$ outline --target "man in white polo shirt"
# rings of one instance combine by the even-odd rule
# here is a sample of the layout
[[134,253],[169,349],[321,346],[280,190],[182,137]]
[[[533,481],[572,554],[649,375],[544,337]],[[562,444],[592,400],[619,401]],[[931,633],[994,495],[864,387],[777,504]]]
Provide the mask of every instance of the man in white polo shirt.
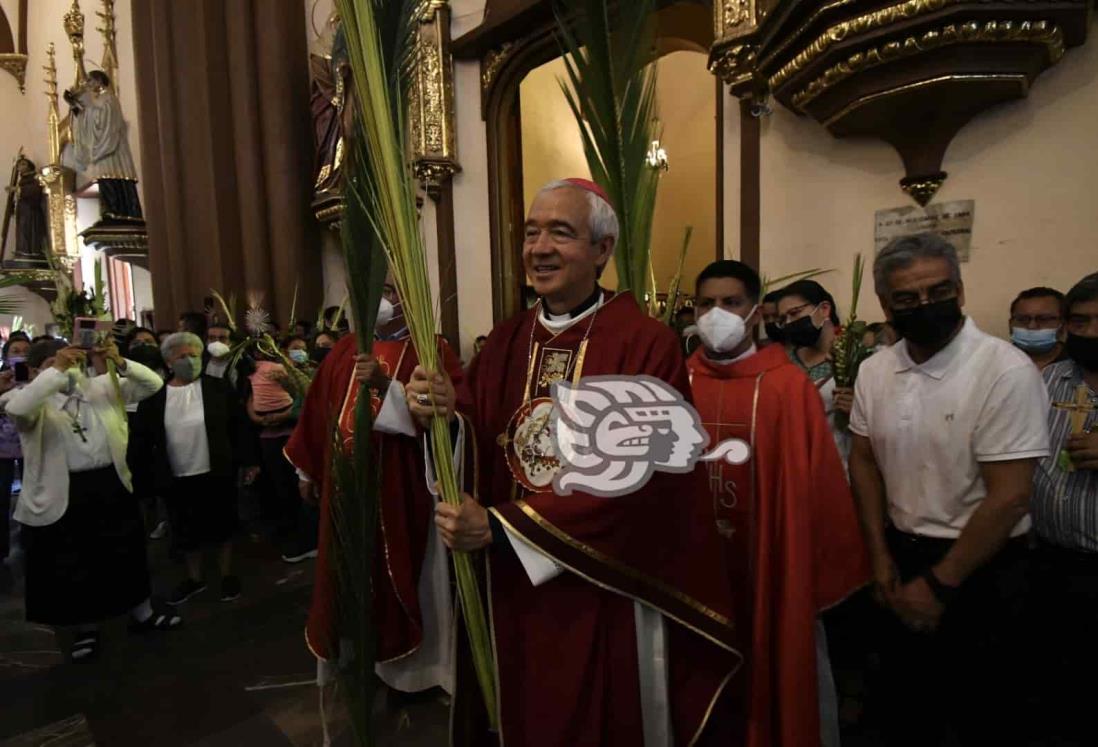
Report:
[[938,235],[926,233],[894,240],[877,257],[874,267],[875,288],[887,318],[905,339],[870,358],[860,369],[850,427],[853,434],[850,474],[871,559],[876,599],[891,612],[885,636],[882,703],[891,744],[946,745],[950,731],[965,744],[1015,744],[1019,721],[1010,715],[1019,697],[1019,652],[1013,644],[1026,592],[1026,540],[1031,483],[1037,460],[1048,454],[1047,395],[1037,370],[1020,350],[981,331],[961,313],[965,295],[955,248]]

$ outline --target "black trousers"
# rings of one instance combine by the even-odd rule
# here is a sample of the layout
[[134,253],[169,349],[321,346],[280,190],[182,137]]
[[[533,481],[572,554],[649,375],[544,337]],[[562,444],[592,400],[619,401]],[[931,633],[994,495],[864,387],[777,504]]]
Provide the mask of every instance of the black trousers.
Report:
[[11,523],[12,504],[11,500],[14,481],[16,459],[0,459],[0,561],[6,559],[10,553]]
[[[1027,641],[1021,639],[1029,580],[1026,539],[1012,539],[992,560],[966,580],[956,598],[947,607],[937,632],[920,634],[907,629],[892,612],[886,613],[882,629],[882,680],[879,693],[889,745],[917,745],[921,747],[956,744],[1004,747],[1027,744],[1025,705],[1026,670],[1024,653]],[[904,582],[912,580],[940,561],[951,547],[952,541],[918,537],[890,530],[888,544]]]
[[1077,551],[1041,544],[1032,552],[1034,588],[1031,600],[1028,630],[1033,665],[1031,678],[1040,685],[1034,689],[1033,708],[1034,713],[1033,744],[1090,745],[1098,743],[1098,728],[1094,724],[1095,679],[1098,674],[1098,553]]

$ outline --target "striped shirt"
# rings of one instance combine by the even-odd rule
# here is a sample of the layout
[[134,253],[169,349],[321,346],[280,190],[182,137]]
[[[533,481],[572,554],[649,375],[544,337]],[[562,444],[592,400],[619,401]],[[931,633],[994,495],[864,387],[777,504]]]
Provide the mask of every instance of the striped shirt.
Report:
[[[1071,431],[1071,414],[1069,410],[1051,407],[1048,420],[1050,436],[1051,455],[1040,461],[1034,477],[1034,489],[1031,502],[1031,513],[1037,533],[1050,543],[1069,549],[1098,552],[1098,471],[1092,470],[1065,471],[1061,468],[1059,456]],[[1069,403],[1074,401],[1077,386],[1083,383],[1081,370],[1072,360],[1051,364],[1042,373],[1052,403]],[[1098,428],[1098,412],[1089,412],[1085,425],[1086,430]],[[1098,395],[1092,389],[1089,393],[1091,405],[1098,405]]]

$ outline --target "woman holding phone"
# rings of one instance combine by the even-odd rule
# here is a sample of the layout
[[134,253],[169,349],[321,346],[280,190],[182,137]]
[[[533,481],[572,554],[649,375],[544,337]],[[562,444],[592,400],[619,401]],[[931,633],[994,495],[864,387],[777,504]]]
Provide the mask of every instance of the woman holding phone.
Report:
[[[126,460],[128,429],[122,405],[147,399],[164,386],[160,377],[145,366],[122,358],[112,340],[98,342],[90,351],[47,338],[31,345],[26,357],[30,381],[21,388],[13,388],[13,381],[1,381],[0,406],[18,427],[24,461],[23,484],[14,517],[21,524],[26,563],[25,607],[28,621],[72,629],[71,658],[76,662],[96,654],[99,643],[98,624],[105,619],[130,612],[132,632],[171,630],[183,622],[178,615],[152,606],[142,521]],[[119,378],[104,375],[113,361]]]

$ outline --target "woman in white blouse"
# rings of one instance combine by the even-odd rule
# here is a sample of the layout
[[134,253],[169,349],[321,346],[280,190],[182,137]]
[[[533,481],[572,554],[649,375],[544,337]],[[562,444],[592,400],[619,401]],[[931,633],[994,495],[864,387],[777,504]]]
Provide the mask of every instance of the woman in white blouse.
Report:
[[202,374],[203,341],[191,332],[178,332],[167,337],[161,345],[161,354],[171,374],[163,390],[140,404],[135,420],[135,438],[132,449],[135,464],[141,465],[138,476],[140,489],[167,497],[176,546],[186,555],[187,576],[169,597],[169,604],[179,605],[208,588],[203,576],[203,548],[216,549],[220,579],[220,600],[228,603],[241,595],[241,584],[232,571],[231,539],[237,527],[236,468],[243,465],[253,478],[255,461],[244,413],[230,385],[225,380]]
[[[149,398],[163,386],[160,377],[142,365],[123,359],[112,341],[89,352],[51,339],[33,344],[26,359],[31,378],[27,386],[4,393],[0,405],[15,422],[22,442],[24,465],[22,491],[13,517],[24,526],[22,536],[26,553],[26,613],[28,621],[75,628],[71,657],[78,661],[97,652],[99,640],[96,623],[128,611],[133,615],[132,631],[169,630],[181,624],[179,615],[152,608],[142,519],[126,461],[128,427],[123,405]],[[106,375],[108,359],[116,364],[119,379]]]

